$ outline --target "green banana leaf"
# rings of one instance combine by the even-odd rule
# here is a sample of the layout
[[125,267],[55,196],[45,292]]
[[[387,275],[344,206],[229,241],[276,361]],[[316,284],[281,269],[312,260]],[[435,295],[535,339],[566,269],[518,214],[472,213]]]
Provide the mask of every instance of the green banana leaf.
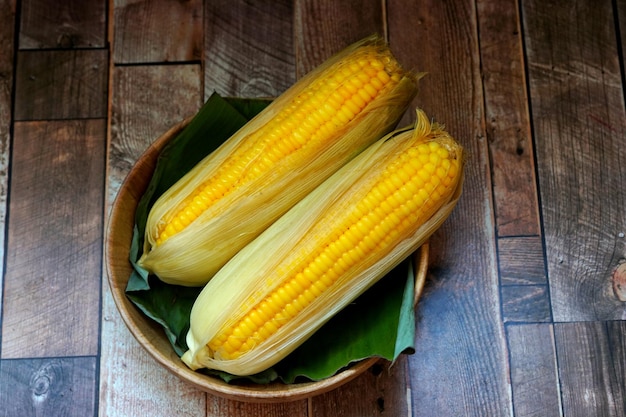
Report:
[[[393,361],[402,353],[412,353],[414,349],[415,324],[413,307],[414,277],[411,262],[405,261],[384,277],[356,300],[335,316],[294,352],[272,368],[258,374],[243,378],[258,383],[267,383],[278,379],[285,383],[292,383],[302,380],[320,380],[331,376],[356,361],[371,357],[380,357]],[[150,208],[157,198],[205,156],[214,150],[249,120],[269,104],[268,100],[257,99],[223,98],[214,92],[182,132],[168,143],[161,153],[150,183],[138,206],[135,216],[136,222],[130,254],[130,260],[134,267],[126,288],[127,297],[146,315],[161,325],[175,352],[180,356],[187,350],[185,337],[189,328],[189,315],[194,302],[201,289],[165,284],[136,264],[141,254],[146,221]],[[201,370],[229,382],[242,378],[219,371]]]

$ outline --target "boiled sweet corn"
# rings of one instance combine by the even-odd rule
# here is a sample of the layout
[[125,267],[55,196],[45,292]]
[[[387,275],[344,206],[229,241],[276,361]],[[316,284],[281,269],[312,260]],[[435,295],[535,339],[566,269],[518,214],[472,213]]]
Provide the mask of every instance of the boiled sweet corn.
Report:
[[423,244],[450,214],[461,193],[463,173],[463,150],[439,125],[430,123],[423,111],[418,111],[415,128],[398,131],[377,142],[341,169],[296,205],[227,263],[202,290],[192,309],[187,342],[189,349],[181,358],[192,369],[204,368],[217,369],[237,375],[251,375],[272,366],[292,351],[325,322]]
[[416,93],[418,76],[403,70],[380,38],[370,37],[346,49],[303,78],[233,136],[221,147],[202,161],[158,200],[150,211],[147,222],[143,255],[138,264],[167,283],[191,286],[202,285],[239,250],[324,180],[366,147],[393,129]]

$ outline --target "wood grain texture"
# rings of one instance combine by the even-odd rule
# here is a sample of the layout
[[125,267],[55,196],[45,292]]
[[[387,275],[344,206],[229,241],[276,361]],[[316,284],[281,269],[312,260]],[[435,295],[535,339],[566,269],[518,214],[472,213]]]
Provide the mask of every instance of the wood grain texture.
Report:
[[308,414],[309,407],[306,400],[290,402],[270,404],[241,402],[237,401],[232,401],[210,396],[208,398],[207,417],[246,417],[251,416],[274,417],[314,417]]
[[537,323],[550,322],[552,318],[551,313],[548,285],[515,285],[513,286],[503,286],[501,289],[501,294],[502,316],[505,323],[517,322],[518,323]]
[[564,321],[617,319],[626,317],[625,305],[614,296],[611,286],[611,275],[616,266],[626,258],[626,239],[622,236],[626,229],[626,174],[624,138],[626,134],[626,116],[611,0],[575,2],[563,1],[523,1],[523,14],[528,60],[530,91],[545,235],[548,274],[555,321]]
[[295,29],[294,33],[297,62],[297,74],[299,78],[319,65],[324,61],[350,44],[375,33],[385,37],[385,24],[380,0],[359,1],[353,0],[337,2],[297,0],[295,4],[294,16],[295,22]]
[[0,361],[0,416],[5,417],[19,416],[76,417],[95,416],[96,392],[96,359],[92,357],[78,357],[76,358],[53,358],[8,360],[4,359]]
[[19,45],[19,49],[70,48],[85,48],[104,47],[106,42],[106,11],[107,3],[99,0],[70,0],[61,2],[48,0],[26,0],[21,2]]
[[624,365],[626,358],[626,323],[621,322],[587,322],[555,324],[556,349],[563,402],[563,415],[570,417],[597,416],[615,417],[626,415],[626,397],[624,381]]
[[107,113],[108,51],[103,50],[82,50],[22,51],[17,53],[15,120],[38,120],[86,118],[105,118]]
[[[13,53],[15,17],[15,0],[0,0],[0,232],[4,237],[6,224],[8,184],[8,173],[10,152],[12,113],[13,67]],[[0,259],[4,261],[5,249],[5,240],[0,239]],[[4,268],[4,262],[0,262],[0,288],[3,288]],[[2,293],[0,289],[0,321],[2,308]]]
[[540,229],[533,149],[527,101],[521,33],[516,0],[477,0],[478,23],[480,28],[480,51],[484,90],[486,131],[491,160],[494,201],[498,236],[531,235],[539,235]]
[[[111,136],[107,161],[108,166],[106,212],[108,213],[122,182],[135,162],[148,146],[170,127],[196,112],[202,103],[201,74],[199,65],[152,65],[148,66],[123,66],[114,68],[111,117]],[[144,414],[148,412],[152,416],[205,416],[206,404],[206,394],[186,385],[155,362],[131,335],[116,309],[106,280],[103,284],[101,345],[99,414],[104,416],[119,417]]]
[[48,356],[97,355],[98,344],[102,235],[102,216],[106,120],[82,120],[77,121],[27,122],[15,123],[15,138],[13,147],[7,247],[2,330],[2,358],[44,357]]
[[540,236],[514,236],[516,237],[498,238],[498,257],[501,285],[526,285],[547,284],[547,280],[543,246],[543,243]]
[[109,203],[111,203],[121,183],[134,163],[150,144],[175,124],[194,114],[202,105],[201,83],[202,79],[200,64],[182,65],[119,66],[114,68],[111,121],[111,139],[109,147],[108,164],[109,172],[108,177],[109,185],[108,189]]
[[612,367],[616,377],[616,389],[622,394],[618,397],[614,397],[613,400],[617,403],[616,409],[626,410],[626,397],[624,394],[626,391],[626,348],[625,337],[626,323],[623,321],[606,321],[608,340],[608,345],[610,346],[611,354],[611,359],[610,366]]
[[114,0],[114,28],[113,59],[116,64],[125,63],[169,62],[196,61],[200,60],[202,56],[202,20],[203,12],[201,0],[178,1],[156,0]]
[[511,401],[507,387],[508,374],[504,364],[505,338],[501,323],[493,231],[494,227],[490,195],[488,156],[482,109],[483,101],[478,50],[476,12],[473,1],[442,2],[432,1],[421,2],[410,7],[400,1],[388,1],[389,41],[397,48],[400,62],[429,73],[422,81],[417,103],[431,117],[444,124],[449,131],[466,149],[468,155],[464,193],[451,216],[431,240],[430,282],[418,307],[416,354],[411,357],[411,388],[413,396],[413,412],[415,416],[450,415],[510,415]]
[[556,366],[557,361],[555,349],[554,332],[553,326],[548,324],[507,325],[507,335],[509,342],[509,348],[511,375],[511,384],[515,417],[537,417],[562,415],[561,410],[559,384]]
[[622,68],[626,68],[626,56],[623,52],[624,46],[626,43],[626,0],[615,0],[616,10],[616,24],[619,29],[619,33],[620,37],[618,40],[620,43],[622,50],[621,58],[622,60]]
[[205,415],[207,395],[186,384],[162,367],[140,346],[127,329],[115,307],[108,284],[103,288],[102,327],[102,345],[100,365],[99,394],[99,416],[118,417],[150,415],[156,417],[186,416],[193,417]]
[[294,83],[296,78],[293,33],[293,7],[291,1],[285,0],[270,2],[247,2],[243,0],[219,0],[205,3],[204,18],[204,82],[205,100],[215,91],[224,96],[253,97],[274,97],[279,95]]

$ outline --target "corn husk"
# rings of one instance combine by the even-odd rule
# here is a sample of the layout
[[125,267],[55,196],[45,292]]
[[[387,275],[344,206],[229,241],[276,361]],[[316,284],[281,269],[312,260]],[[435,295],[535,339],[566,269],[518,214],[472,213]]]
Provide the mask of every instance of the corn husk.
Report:
[[233,360],[215,359],[207,345],[219,332],[240,320],[249,308],[253,307],[282,282],[273,278],[273,271],[279,270],[296,252],[292,250],[296,244],[316,246],[316,237],[309,233],[323,216],[332,217],[353,203],[355,187],[360,183],[371,183],[377,167],[383,165],[391,155],[415,141],[439,140],[462,162],[463,150],[439,125],[431,125],[423,112],[418,111],[418,118],[414,129],[399,130],[375,143],[309,194],[228,262],[203,289],[192,308],[187,342],[189,349],[181,358],[192,369],[207,368],[220,370],[237,375],[249,375],[262,371],[278,362],[301,344],[326,322],[421,246],[440,226],[451,213],[461,194],[464,173],[460,170],[453,191],[429,219],[397,240],[384,256],[367,256],[354,268],[339,278],[337,282],[274,334],[250,351]]
[[296,166],[286,174],[277,175],[279,168],[265,174],[225,197],[195,220],[192,224],[160,245],[155,242],[156,230],[175,206],[215,172],[221,163],[226,160],[233,150],[242,144],[250,134],[265,124],[324,71],[362,48],[374,45],[382,50],[388,50],[379,37],[370,37],[347,48],[314,70],[289,89],[215,151],[206,157],[161,197],[152,208],[147,221],[143,255],[138,262],[139,266],[168,283],[187,286],[202,286],[236,253],[303,197],[366,147],[393,129],[416,93],[418,76],[408,72],[390,92],[369,104],[365,110],[338,132],[337,140],[325,147],[312,159]]

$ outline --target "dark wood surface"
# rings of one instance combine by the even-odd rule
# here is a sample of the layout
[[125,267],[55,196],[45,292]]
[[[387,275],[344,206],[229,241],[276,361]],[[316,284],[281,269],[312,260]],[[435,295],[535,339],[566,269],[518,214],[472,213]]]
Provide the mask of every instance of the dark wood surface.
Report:
[[[625,80],[626,0],[395,0],[165,1],[105,1],[0,0],[0,229],[5,235],[0,241],[0,416],[355,416],[623,416],[626,412],[626,139]],[[427,74],[413,103],[445,126],[468,150],[465,191],[454,213],[431,240],[431,260],[425,292],[416,310],[416,354],[401,357],[395,364],[381,363],[353,381],[329,393],[299,401],[275,404],[242,403],[209,395],[184,384],[148,357],[126,328],[113,303],[101,261],[107,214],[123,179],[141,153],[169,127],[195,112],[214,90],[225,96],[276,97],[305,73],[348,44],[374,32],[385,35],[398,59],[407,67]],[[415,112],[409,110],[401,123],[413,121]]]

